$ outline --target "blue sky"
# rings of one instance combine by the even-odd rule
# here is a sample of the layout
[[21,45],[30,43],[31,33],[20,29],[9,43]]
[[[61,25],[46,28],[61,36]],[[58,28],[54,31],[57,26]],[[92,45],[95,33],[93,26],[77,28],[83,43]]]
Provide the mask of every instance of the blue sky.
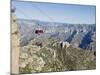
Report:
[[17,18],[30,19],[45,21],[56,22],[70,23],[75,24],[95,24],[95,16],[96,10],[95,12],[96,7],[95,6],[91,6],[85,5],[87,6],[82,5],[78,5],[64,4],[59,4],[43,3],[29,2],[13,1],[12,4],[16,9],[16,14]]

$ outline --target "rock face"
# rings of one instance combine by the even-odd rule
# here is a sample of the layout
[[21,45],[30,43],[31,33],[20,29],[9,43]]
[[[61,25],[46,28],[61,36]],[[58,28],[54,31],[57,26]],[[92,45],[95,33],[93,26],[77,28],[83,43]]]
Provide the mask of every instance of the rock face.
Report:
[[12,53],[11,59],[12,57],[11,66],[12,66],[11,71],[12,74],[18,74],[19,72],[19,53],[20,45],[19,38],[20,40],[19,35],[19,30],[18,25],[16,21],[16,17],[13,11],[12,14],[12,18],[11,25],[12,23],[11,28],[11,43],[12,49],[11,47],[12,51],[11,53]]
[[29,43],[27,42],[37,37],[37,35],[35,33],[35,29],[39,27],[43,29],[45,34],[43,36],[44,39],[48,39],[48,38],[61,40],[66,41],[73,45],[74,46],[84,49],[88,49],[94,51],[96,50],[96,47],[93,45],[95,45],[96,37],[96,25],[94,24],[74,24],[58,23],[53,23],[56,25],[52,26],[50,22],[44,22],[36,20],[29,20],[21,19],[17,19],[18,24],[20,28],[20,34],[21,34],[20,38],[20,42],[21,46],[27,45]]

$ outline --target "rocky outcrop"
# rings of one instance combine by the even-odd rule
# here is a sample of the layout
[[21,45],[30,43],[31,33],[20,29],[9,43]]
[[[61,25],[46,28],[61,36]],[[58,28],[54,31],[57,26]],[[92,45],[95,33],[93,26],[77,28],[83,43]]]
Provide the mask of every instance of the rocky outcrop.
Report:
[[[48,72],[66,71],[79,70],[94,69],[96,68],[96,58],[94,54],[92,54],[94,53],[88,50],[86,51],[79,49],[81,48],[75,48],[70,45],[69,47],[66,47],[66,44],[63,48],[61,47],[60,47],[58,43],[53,41],[54,40],[49,40],[46,42],[50,43],[48,44],[44,46],[44,45],[41,47],[34,44],[27,44],[29,45],[21,47],[20,58],[20,64],[19,62],[20,66],[18,67],[20,67],[19,71],[21,72],[19,73],[33,73]],[[32,41],[30,42],[32,43]]]

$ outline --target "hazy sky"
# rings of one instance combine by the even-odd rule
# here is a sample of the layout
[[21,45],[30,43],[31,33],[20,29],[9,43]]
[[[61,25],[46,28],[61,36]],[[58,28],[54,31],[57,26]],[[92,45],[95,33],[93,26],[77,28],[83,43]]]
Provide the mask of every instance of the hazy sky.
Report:
[[28,2],[14,1],[12,3],[13,5],[16,9],[16,14],[17,18],[30,19],[40,20],[43,21],[58,22],[70,23],[75,24],[80,24],[78,23],[83,24],[95,24],[95,16],[96,10],[95,12],[96,7],[94,6],[89,6],[79,5],[63,4],[59,4],[43,3]]

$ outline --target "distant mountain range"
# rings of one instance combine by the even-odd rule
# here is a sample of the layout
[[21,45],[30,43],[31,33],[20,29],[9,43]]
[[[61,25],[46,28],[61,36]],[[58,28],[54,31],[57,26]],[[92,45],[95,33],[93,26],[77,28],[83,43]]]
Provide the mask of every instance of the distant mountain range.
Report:
[[[20,42],[21,46],[22,46],[26,45],[29,41],[34,39],[41,35],[43,35],[41,39],[45,40],[46,39],[57,39],[61,41],[66,41],[70,43],[72,45],[76,47],[77,47],[87,50],[94,50],[92,51],[96,50],[96,24],[70,24],[66,23],[50,22],[45,22],[37,20],[31,20],[21,19],[17,19],[17,22],[19,26],[20,32]],[[45,33],[38,35],[35,33],[36,28],[37,29],[41,29],[39,28],[43,29],[43,32]]]

